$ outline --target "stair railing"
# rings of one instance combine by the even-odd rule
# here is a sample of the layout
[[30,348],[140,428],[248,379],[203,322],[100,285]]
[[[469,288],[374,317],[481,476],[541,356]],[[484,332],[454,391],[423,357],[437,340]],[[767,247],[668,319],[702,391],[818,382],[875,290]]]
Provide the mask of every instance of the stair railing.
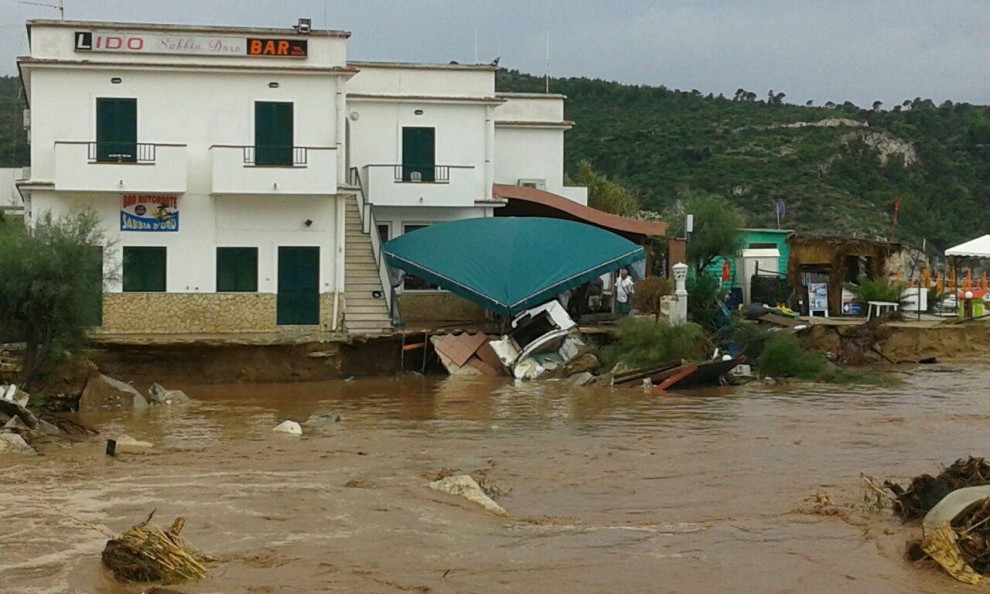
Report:
[[356,203],[362,223],[362,231],[370,236],[373,253],[378,272],[392,327],[400,328],[405,325],[399,308],[397,294],[391,280],[389,267],[382,251],[382,243],[379,231],[372,210],[372,205],[367,199],[360,169],[352,166],[349,171],[348,179],[349,185],[356,186],[359,190],[355,195]]

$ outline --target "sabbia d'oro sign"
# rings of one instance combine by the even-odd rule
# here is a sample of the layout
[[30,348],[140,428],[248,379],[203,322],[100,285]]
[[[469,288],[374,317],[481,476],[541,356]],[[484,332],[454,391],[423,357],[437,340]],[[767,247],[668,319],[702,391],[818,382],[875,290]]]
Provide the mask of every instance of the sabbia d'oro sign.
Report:
[[120,213],[120,231],[168,232],[177,232],[179,228],[179,213],[177,205],[177,195],[149,195],[129,194],[122,196],[122,205]]
[[78,52],[94,52],[140,54],[169,54],[246,57],[307,58],[308,48],[306,39],[288,38],[259,38],[219,36],[158,34],[115,31],[75,31],[74,36],[74,49]]

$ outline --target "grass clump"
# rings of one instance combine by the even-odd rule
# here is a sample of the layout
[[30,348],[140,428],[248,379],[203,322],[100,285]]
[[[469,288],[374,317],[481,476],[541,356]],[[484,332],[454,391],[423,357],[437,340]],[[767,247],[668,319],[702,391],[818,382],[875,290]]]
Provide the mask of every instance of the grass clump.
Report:
[[677,359],[703,359],[707,351],[707,339],[701,327],[692,323],[674,326],[662,321],[657,322],[649,318],[626,318],[619,323],[618,338],[615,342],[604,347],[600,353],[600,358],[606,368],[611,368],[620,363],[632,369],[639,368]]
[[758,361],[758,366],[762,375],[777,378],[791,378],[843,385],[866,385],[894,387],[900,384],[899,380],[881,372],[867,369],[848,369],[829,364],[822,353],[809,351],[803,348],[795,335],[788,333],[778,333],[766,342]]
[[810,352],[802,348],[796,336],[789,333],[779,333],[766,343],[760,356],[758,365],[761,373],[765,376],[778,377],[790,377],[809,380],[817,380],[822,377],[826,369],[826,360],[823,354]]

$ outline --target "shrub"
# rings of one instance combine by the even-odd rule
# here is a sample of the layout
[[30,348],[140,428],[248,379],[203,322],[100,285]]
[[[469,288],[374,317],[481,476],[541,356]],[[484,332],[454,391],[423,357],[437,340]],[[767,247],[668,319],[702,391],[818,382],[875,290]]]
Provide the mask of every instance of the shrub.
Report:
[[734,316],[734,323],[725,340],[739,349],[740,354],[745,356],[750,361],[758,361],[767,343],[774,337],[778,335],[777,329],[748,320],[740,319]]
[[631,368],[639,368],[677,359],[703,359],[707,350],[707,340],[700,326],[690,323],[679,326],[673,326],[663,321],[658,322],[648,318],[627,318],[620,321],[617,341],[601,349],[600,357],[606,368],[611,368],[620,362]]
[[864,306],[870,301],[878,301],[900,303],[902,294],[904,289],[904,285],[900,283],[890,283],[885,279],[879,279],[875,280],[864,280],[857,286],[850,288],[854,295],[854,301]]
[[671,284],[667,279],[655,276],[646,278],[636,282],[632,300],[632,306],[638,311],[643,313],[653,315],[657,320],[661,312],[662,297],[671,294]]
[[721,311],[720,301],[724,300],[726,290],[719,287],[719,280],[707,274],[698,274],[687,277],[686,288],[688,292],[688,316],[691,321],[696,323],[709,332],[714,332],[718,326],[717,321]]
[[101,291],[103,233],[96,216],[91,210],[55,219],[48,213],[43,213],[32,228],[11,228],[8,224],[0,232],[0,279],[4,280],[0,293],[0,339],[20,339],[26,343],[23,381],[29,384],[40,368],[58,361],[68,351],[82,344],[91,312],[99,302]]
[[801,379],[819,379],[826,367],[825,357],[820,353],[810,352],[803,349],[795,335],[788,333],[779,333],[767,342],[759,359],[758,367],[763,376],[782,377],[793,377]]

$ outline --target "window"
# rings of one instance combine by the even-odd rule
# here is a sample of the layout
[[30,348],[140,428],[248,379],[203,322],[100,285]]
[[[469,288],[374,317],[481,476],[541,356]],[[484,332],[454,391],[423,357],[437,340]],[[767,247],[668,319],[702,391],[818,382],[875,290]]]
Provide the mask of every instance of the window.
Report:
[[[421,279],[412,276],[406,275],[403,282],[403,290],[441,290],[438,286]],[[419,224],[403,225],[403,233],[409,233],[426,227],[429,225]]]
[[258,292],[258,248],[232,247],[224,248],[218,247],[216,251],[216,263],[217,269],[216,292]]
[[380,239],[383,243],[391,239],[391,227],[390,223],[378,223],[377,227]]
[[402,181],[412,181],[435,182],[435,129],[423,127],[402,127]]
[[96,137],[96,161],[101,162],[135,162],[137,158],[137,132],[136,99],[106,98],[97,98]]
[[754,243],[750,243],[748,247],[751,249],[778,249],[778,244],[771,242],[756,242]]
[[293,124],[293,102],[255,102],[255,165],[288,166],[293,166],[293,145],[294,141]]
[[140,247],[124,246],[123,251],[123,292],[164,292],[166,288],[166,247]]

